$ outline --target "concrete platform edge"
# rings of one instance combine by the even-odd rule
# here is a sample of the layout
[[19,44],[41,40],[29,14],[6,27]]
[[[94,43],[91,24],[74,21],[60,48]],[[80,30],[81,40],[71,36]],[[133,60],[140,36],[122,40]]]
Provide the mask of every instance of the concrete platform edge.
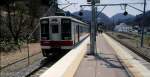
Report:
[[77,47],[73,49],[62,58],[57,62],[50,68],[39,77],[73,77],[77,69],[85,54],[87,50],[87,45],[90,41],[89,42],[90,38],[89,37],[81,43],[80,46]]
[[133,58],[129,53],[125,52],[124,47],[123,45],[122,45],[118,42],[112,39],[112,38],[105,34],[103,34],[104,37],[115,51],[118,57],[123,64],[124,65],[125,65],[130,72],[131,72],[134,77],[150,77],[150,70],[149,70],[143,65],[138,61]]

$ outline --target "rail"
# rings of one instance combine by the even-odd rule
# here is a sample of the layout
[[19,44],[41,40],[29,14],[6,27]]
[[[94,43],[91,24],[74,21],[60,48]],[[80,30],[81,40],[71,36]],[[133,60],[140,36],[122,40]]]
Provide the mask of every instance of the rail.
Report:
[[1,67],[0,68],[1,70],[8,67],[12,65],[20,62],[24,60],[37,55],[41,53],[41,51],[39,52],[34,54],[29,56],[30,57],[25,57],[14,62],[8,64]]

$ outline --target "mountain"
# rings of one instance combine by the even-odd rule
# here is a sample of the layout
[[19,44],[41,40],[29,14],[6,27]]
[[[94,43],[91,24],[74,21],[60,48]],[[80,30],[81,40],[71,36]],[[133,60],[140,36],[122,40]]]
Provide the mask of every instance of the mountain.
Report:
[[73,14],[82,18],[82,19],[90,22],[91,20],[91,12],[87,10],[83,10],[83,12],[82,10],[83,16],[79,16],[79,11],[72,13]]
[[149,23],[150,17],[150,11],[147,11],[145,14],[144,20],[143,18],[143,14],[140,14],[135,17],[134,22],[134,23],[138,24],[144,22],[145,24],[145,26],[150,26],[150,21]]
[[[111,21],[109,17],[103,13],[100,13],[97,17],[96,15],[97,19],[97,22],[100,23],[101,22],[105,24],[106,25],[111,25],[112,22]],[[83,15],[81,16],[80,17],[84,20],[90,22],[91,22],[91,17],[92,15],[90,10],[84,10],[82,11]],[[77,16],[79,16],[79,11],[75,12],[73,14]],[[99,11],[98,12],[99,14]]]
[[125,16],[125,15],[122,14],[124,13],[119,13],[111,17],[112,22],[116,23],[114,24],[119,24],[123,22],[126,23],[130,22],[134,20],[135,16],[129,14]]
[[117,24],[118,24],[122,22],[123,22],[127,24],[134,25],[138,25],[144,23],[144,26],[150,26],[150,21],[149,23],[150,17],[150,11],[148,11],[145,13],[145,17],[143,19],[143,13],[135,16],[128,14],[130,15],[124,16],[124,15],[120,13],[115,15],[111,17],[112,22],[113,21]]

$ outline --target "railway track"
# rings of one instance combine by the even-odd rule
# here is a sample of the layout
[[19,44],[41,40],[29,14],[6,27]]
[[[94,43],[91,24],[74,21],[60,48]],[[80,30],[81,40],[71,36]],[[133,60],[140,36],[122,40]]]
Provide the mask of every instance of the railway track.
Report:
[[45,61],[40,67],[35,70],[31,72],[27,75],[24,77],[38,77],[48,69],[56,62],[54,61],[49,62],[48,58],[47,60],[46,58]]
[[47,67],[47,69],[62,57],[67,53],[67,52],[65,53],[61,53],[61,55],[54,56],[50,58],[44,58],[42,55],[42,54],[35,56],[33,56],[35,60],[34,63],[30,63],[30,65],[27,65],[28,63],[26,59],[21,60],[17,62],[7,66],[4,68],[0,70],[0,76],[3,77],[38,77],[38,75],[39,75],[45,71],[46,69]]
[[1,69],[0,72],[0,76],[3,77],[23,77],[29,73],[31,73],[29,72],[35,69],[40,66],[40,62],[45,58],[41,56],[43,55],[42,54],[38,54],[36,55],[35,55],[31,57],[30,58],[30,64],[28,64],[28,59],[25,59],[18,61],[17,62],[10,65],[5,66],[5,68]]
[[29,76],[27,77],[38,77],[48,69],[48,67],[44,67],[42,68],[37,72],[36,73]]
[[8,67],[12,65],[20,62],[24,60],[32,57],[37,55],[41,53],[42,52],[39,52],[35,54],[28,57],[23,58],[14,62],[8,64],[4,66],[0,67],[1,70]]
[[42,61],[40,62],[42,63],[41,66],[38,66],[40,67],[31,72],[27,75],[24,77],[38,77],[48,69],[56,62],[60,59],[66,54],[68,53],[65,51],[64,52],[64,53],[59,54],[61,55],[54,56],[50,58],[46,58]]

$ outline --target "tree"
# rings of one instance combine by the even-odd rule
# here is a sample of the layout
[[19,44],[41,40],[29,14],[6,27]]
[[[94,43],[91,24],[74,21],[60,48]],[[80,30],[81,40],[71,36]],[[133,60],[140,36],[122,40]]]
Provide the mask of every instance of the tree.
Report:
[[[1,32],[2,28],[2,7],[0,5],[0,33],[1,35],[2,34],[2,30]],[[0,35],[0,36],[1,37],[3,36]],[[1,42],[1,39],[0,40]]]
[[49,6],[50,2],[54,1],[52,0],[41,0],[41,3],[44,5]]
[[[3,4],[4,3],[6,3],[2,6],[4,6],[5,10],[7,13],[7,21],[4,22],[6,22],[6,26],[8,29],[14,42],[17,44],[18,44],[18,40],[22,39],[23,38],[29,33],[31,32],[34,27],[35,19],[37,19],[39,17],[38,12],[38,11],[40,4],[40,0],[30,0],[26,1],[18,0],[8,0],[8,2],[4,0]],[[27,4],[30,6],[25,5]]]
[[29,7],[28,5],[29,9],[30,20],[31,18],[30,26],[33,27],[35,20],[35,19],[40,17],[39,11],[40,1],[41,0],[29,0]]

